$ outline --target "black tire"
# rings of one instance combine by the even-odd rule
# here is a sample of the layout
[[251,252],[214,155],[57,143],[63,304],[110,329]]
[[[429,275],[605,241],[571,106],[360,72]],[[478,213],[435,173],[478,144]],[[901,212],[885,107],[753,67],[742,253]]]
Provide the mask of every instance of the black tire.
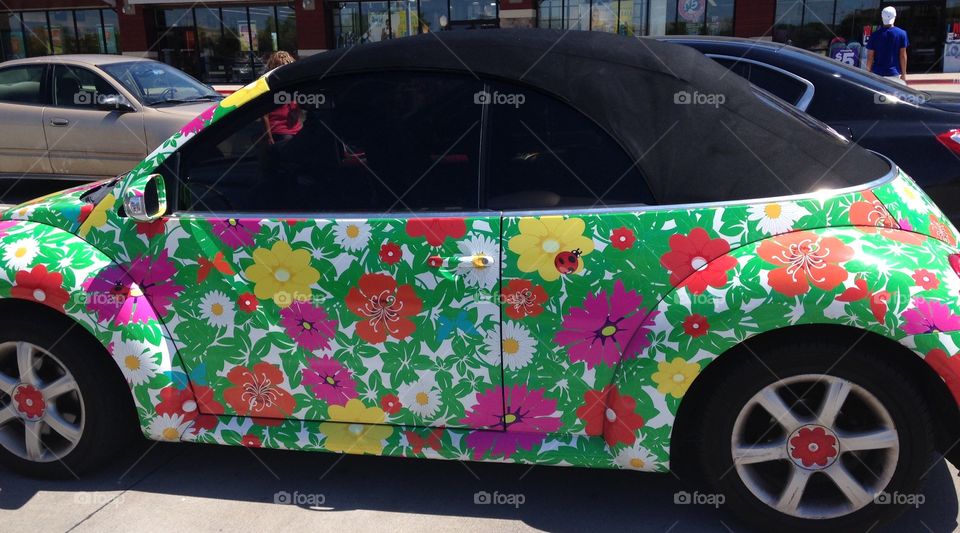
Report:
[[[882,348],[865,340],[851,348],[849,343],[813,338],[793,338],[788,342],[763,342],[761,336],[725,373],[716,386],[702,417],[701,427],[696,428],[695,461],[712,491],[724,495],[724,507],[748,524],[765,531],[868,531],[895,519],[906,507],[904,499],[917,494],[930,461],[933,447],[931,416],[920,394],[896,369],[885,362]],[[761,406],[758,414],[749,407],[739,427],[735,425],[741,412],[761,390],[773,384],[807,379],[816,374],[828,376],[824,384],[804,382],[801,391],[797,394],[798,382],[792,388],[778,389],[779,397],[798,412],[815,415],[830,383],[846,380],[874,397],[873,403],[861,402],[864,406],[882,404],[897,433],[898,449],[844,452],[842,433],[836,433],[839,443],[835,458],[828,466],[839,463],[850,472],[856,469],[876,484],[864,493],[871,495],[866,505],[858,508],[852,504],[846,514],[816,518],[816,509],[811,500],[801,500],[801,507],[813,512],[796,511],[801,517],[782,512],[756,495],[748,486],[759,487],[759,493],[783,496],[788,490],[776,491],[777,484],[763,482],[776,479],[780,468],[788,481],[801,460],[794,448],[784,447],[787,458],[743,467],[754,482],[750,484],[734,464],[732,440],[735,428],[742,435],[751,424],[767,424],[774,435],[750,442],[748,447],[769,441],[776,450],[780,442],[805,442],[792,439],[799,433],[790,433]],[[823,497],[827,503],[837,494],[851,501],[822,470],[810,475],[803,498]],[[855,416],[854,422],[868,418],[851,392],[852,403],[846,404],[836,420]],[[891,503],[885,495],[897,495],[901,504]],[[792,405],[783,396],[794,396]],[[779,434],[786,435],[785,441],[779,440]]]
[[[16,318],[4,317],[0,323],[0,346],[12,342],[25,341],[45,350],[72,375],[80,392],[70,397],[70,401],[83,405],[83,423],[79,438],[71,450],[45,462],[32,461],[15,453],[4,444],[0,442],[0,463],[14,471],[32,477],[63,479],[74,479],[99,466],[130,442],[138,433],[138,424],[131,394],[119,370],[103,346],[79,325],[58,314],[40,312],[21,315]],[[8,406],[14,402],[11,396],[0,392],[0,406]],[[6,362],[5,375],[19,375]],[[6,423],[25,425],[19,418]],[[38,363],[38,372],[44,369],[44,363]],[[50,452],[45,443],[44,448]]]

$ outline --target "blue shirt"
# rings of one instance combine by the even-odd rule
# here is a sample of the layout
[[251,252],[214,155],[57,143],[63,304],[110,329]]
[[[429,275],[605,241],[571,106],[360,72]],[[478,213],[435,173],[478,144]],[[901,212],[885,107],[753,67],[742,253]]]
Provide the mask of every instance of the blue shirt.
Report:
[[872,67],[872,73],[882,76],[898,76],[902,74],[899,67],[899,50],[909,46],[907,34],[904,30],[895,26],[890,27],[882,26],[871,35],[867,44],[867,49],[875,52]]

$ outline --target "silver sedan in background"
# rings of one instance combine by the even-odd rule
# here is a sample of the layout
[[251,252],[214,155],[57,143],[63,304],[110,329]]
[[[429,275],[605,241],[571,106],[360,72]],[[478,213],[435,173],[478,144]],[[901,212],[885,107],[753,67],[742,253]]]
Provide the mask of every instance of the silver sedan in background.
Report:
[[115,176],[127,172],[163,141],[222,97],[217,92],[178,69],[153,60],[114,55],[62,55],[15,60],[0,64],[0,203],[11,203],[30,196],[64,188],[77,182]]

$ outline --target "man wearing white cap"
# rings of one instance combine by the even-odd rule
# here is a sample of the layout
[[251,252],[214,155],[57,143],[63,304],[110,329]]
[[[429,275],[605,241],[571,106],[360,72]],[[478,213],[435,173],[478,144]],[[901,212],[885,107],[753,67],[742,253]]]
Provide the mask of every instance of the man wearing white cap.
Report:
[[881,15],[883,26],[870,36],[867,46],[868,51],[866,67],[873,73],[901,83],[906,84],[906,76],[907,58],[906,49],[909,45],[907,33],[902,29],[894,26],[896,11],[894,7],[888,6],[882,10]]

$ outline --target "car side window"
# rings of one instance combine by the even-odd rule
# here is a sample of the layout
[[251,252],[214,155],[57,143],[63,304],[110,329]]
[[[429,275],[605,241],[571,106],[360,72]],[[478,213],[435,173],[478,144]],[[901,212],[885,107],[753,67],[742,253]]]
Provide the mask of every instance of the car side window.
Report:
[[28,66],[15,66],[0,70],[0,102],[35,104],[43,103],[41,90],[44,66],[40,65],[30,65]]
[[485,97],[488,107],[489,125],[487,137],[486,186],[486,207],[499,210],[602,207],[612,205],[656,203],[637,164],[613,138],[585,115],[551,96],[533,90],[492,82]]
[[180,169],[180,211],[258,211],[316,213],[341,212],[404,212],[477,210],[479,201],[480,139],[482,108],[473,101],[483,84],[470,76],[398,72],[340,76],[267,95],[238,112],[242,117],[228,117],[203,134],[197,143],[186,151]]
[[54,105],[58,107],[93,107],[104,97],[118,94],[117,90],[99,75],[85,68],[68,65],[55,65],[52,90]]
[[715,61],[759,87],[793,105],[797,104],[804,94],[807,88],[801,81],[765,66],[743,61],[737,61],[725,58],[713,58]]

